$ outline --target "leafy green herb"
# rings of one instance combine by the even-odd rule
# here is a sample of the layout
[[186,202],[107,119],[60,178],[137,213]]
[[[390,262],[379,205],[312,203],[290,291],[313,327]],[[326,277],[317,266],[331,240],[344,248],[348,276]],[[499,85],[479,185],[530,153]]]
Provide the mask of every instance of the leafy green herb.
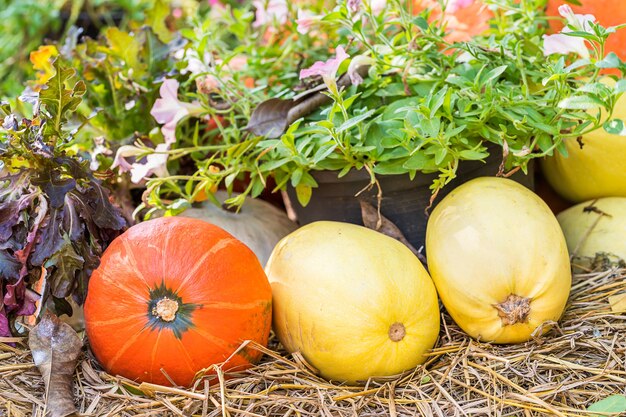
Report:
[[[311,11],[319,16],[307,33],[299,32],[297,24],[281,23],[280,19],[257,25],[250,5],[222,11],[219,18],[196,22],[196,28],[182,31],[188,42],[182,54],[179,97],[182,102],[197,100],[207,109],[200,120],[191,118],[177,126],[177,142],[169,152],[168,170],[174,174],[148,180],[147,203],[153,210],[171,208],[223,183],[231,191],[236,178],[246,180],[242,194],[227,202],[240,205],[245,195],[255,197],[272,184],[271,192],[293,186],[302,205],[307,203],[317,184],[310,173],[317,170],[333,170],[340,177],[352,170],[368,170],[375,184],[375,175],[417,175],[421,173],[439,173],[431,188],[434,194],[455,178],[458,167],[466,161],[484,160],[491,154],[505,155],[502,174],[521,169],[526,173],[530,160],[566,151],[563,142],[600,128],[616,135],[626,132],[623,121],[612,118],[613,106],[624,90],[624,81],[614,76],[615,88],[601,79],[601,69],[613,68],[626,75],[626,64],[613,54],[603,55],[605,41],[615,29],[591,23],[587,30],[573,28],[568,36],[587,40],[589,56],[544,55],[544,38],[546,27],[545,0],[486,0],[493,15],[488,31],[466,42],[450,42],[446,25],[436,10],[413,11],[404,0],[388,0],[386,10],[374,14],[364,2],[355,6],[341,0],[330,10],[321,6]],[[350,57],[337,66],[332,83],[314,77],[299,79],[300,70],[311,67],[314,62],[333,60],[339,46],[344,47]],[[295,104],[306,96],[319,95],[322,99],[309,111],[291,119]],[[367,67],[354,84],[335,82],[354,74],[354,68]],[[219,121],[214,129],[202,129],[208,117]],[[233,69],[228,65],[237,58],[245,59],[246,65]],[[290,5],[286,22],[292,22],[298,11]],[[246,86],[246,79],[254,79],[254,86]]]

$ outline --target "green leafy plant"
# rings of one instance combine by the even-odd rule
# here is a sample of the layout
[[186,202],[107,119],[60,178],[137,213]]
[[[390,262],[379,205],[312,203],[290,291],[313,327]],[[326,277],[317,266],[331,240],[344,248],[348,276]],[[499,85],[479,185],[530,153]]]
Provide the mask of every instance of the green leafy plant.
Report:
[[[172,47],[161,42],[158,35],[148,27],[134,31],[124,31],[112,26],[103,31],[103,37],[99,40],[87,39],[73,48],[61,53],[61,59],[65,66],[74,68],[87,87],[80,111],[84,125],[77,138],[84,150],[95,149],[95,138],[101,138],[103,146],[114,151],[121,145],[132,142],[136,133],[147,138],[150,132],[158,123],[149,115],[150,109],[158,93],[156,80],[169,70],[171,63],[167,60]],[[94,165],[99,167],[101,162],[107,168],[112,160],[94,154]]]
[[[621,27],[605,28],[593,22],[578,23],[573,14],[568,17],[569,33],[560,35],[586,42],[585,53],[551,53],[547,51],[545,0],[486,0],[493,15],[488,30],[466,42],[451,42],[444,9],[416,11],[405,1],[389,0],[384,11],[373,12],[371,2],[339,2],[329,10],[322,3],[305,12],[315,14],[306,23],[307,33],[300,33],[305,23],[292,23],[301,11],[285,3],[281,14],[258,16],[266,4],[219,9],[220,19],[207,19],[181,32],[189,41],[178,65],[180,86],[173,98],[186,105],[192,102],[203,108],[177,121],[176,140],[168,149],[156,150],[138,143],[134,155],[161,155],[168,168],[149,180],[146,206],[176,212],[220,184],[232,191],[237,179],[244,179],[243,193],[227,202],[238,206],[245,196],[257,196],[263,191],[295,187],[301,204],[306,205],[317,183],[313,173],[318,170],[335,170],[340,177],[353,170],[367,170],[374,185],[377,175],[439,174],[431,187],[433,195],[455,177],[459,165],[470,160],[484,161],[489,154],[503,155],[501,175],[507,176],[519,170],[527,171],[530,160],[566,150],[562,141],[596,129],[623,134],[625,125],[611,116],[616,99],[623,93],[626,81],[614,76],[614,87],[604,82],[602,71],[610,67],[626,75],[626,65],[614,54],[603,54],[607,37]],[[319,61],[312,77],[300,72],[310,67]],[[243,56],[246,65],[234,67],[232,61]],[[337,64],[332,72],[324,72],[332,62]],[[213,128],[207,128],[207,120],[213,121]],[[342,46],[346,56],[338,56]]]
[[[34,72],[29,61],[29,54],[36,49],[46,38],[59,39],[66,33],[71,32],[70,28],[74,25],[87,29],[94,38],[100,28],[109,25],[117,25],[123,29],[144,21],[154,22],[155,27],[163,23],[158,21],[158,12],[163,8],[153,7],[156,2],[149,0],[53,0],[49,1],[27,0],[0,0],[0,19],[3,23],[0,27],[0,83],[0,97],[8,99],[15,97],[22,93],[25,81],[31,77]],[[185,9],[189,9],[187,13],[192,13],[196,8],[195,2],[189,1],[178,2]],[[157,1],[157,6],[166,3]],[[168,13],[170,5],[166,5]],[[157,21],[153,20],[156,13]]]
[[0,19],[3,23],[0,27],[0,65],[0,97],[13,97],[19,95],[23,89],[23,83],[32,72],[27,53],[37,48],[44,36],[51,31],[57,31],[61,29],[59,20],[60,10],[65,0],[59,0],[44,2],[33,0],[18,1],[14,0],[0,0]]
[[[18,317],[35,313],[35,301],[40,298],[40,305],[61,314],[72,314],[72,309],[66,298],[71,297],[80,305],[84,300],[90,274],[98,265],[100,256],[106,247],[126,226],[126,221],[121,215],[120,210],[111,204],[109,192],[89,168],[89,162],[73,151],[73,131],[67,128],[68,118],[77,109],[86,90],[85,83],[76,80],[74,70],[61,66],[58,59],[54,64],[55,75],[48,81],[35,106],[35,116],[30,120],[12,113],[8,105],[3,105],[0,112],[4,118],[0,133],[0,299],[0,336],[10,336],[13,321]],[[34,290],[37,281],[39,295]]]

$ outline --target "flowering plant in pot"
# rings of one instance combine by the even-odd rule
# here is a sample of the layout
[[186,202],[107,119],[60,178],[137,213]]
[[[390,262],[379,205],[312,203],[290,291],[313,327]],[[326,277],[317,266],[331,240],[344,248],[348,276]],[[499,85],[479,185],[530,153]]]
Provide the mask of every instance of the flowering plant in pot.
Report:
[[[626,66],[615,54],[604,55],[605,40],[618,28],[604,28],[588,17],[575,15],[566,5],[560,12],[568,24],[562,33],[546,35],[545,0],[485,0],[482,5],[491,17],[485,31],[462,41],[455,41],[453,13],[474,2],[410,3],[395,0],[386,2],[350,1],[329,5],[297,6],[276,0],[233,8],[215,7],[220,19],[208,19],[181,33],[190,41],[181,54],[179,81],[166,80],[156,112],[164,128],[174,135],[171,148],[160,152],[165,168],[173,158],[192,157],[197,169],[179,176],[153,171],[157,177],[149,179],[146,203],[156,208],[183,209],[194,195],[222,183],[230,188],[237,177],[247,176],[247,186],[243,193],[227,202],[237,205],[247,196],[258,196],[274,178],[276,189],[290,189],[302,206],[313,203],[323,174],[337,178],[363,175],[371,198],[385,215],[394,186],[381,184],[386,179],[415,181],[427,175],[429,192],[412,191],[425,201],[405,200],[399,212],[411,205],[413,212],[400,228],[417,223],[424,209],[451,187],[447,185],[473,170],[473,175],[526,173],[532,160],[564,150],[563,139],[598,129],[623,133],[623,122],[612,117],[613,107],[626,85],[617,75],[613,88],[599,81],[601,69],[612,68],[624,75]],[[350,195],[334,201],[332,211],[350,204],[358,210],[353,188]],[[420,246],[424,228],[409,231],[409,241]],[[198,120],[210,117],[216,127],[209,132],[200,130]],[[476,169],[489,160],[495,165],[487,172]],[[155,151],[138,146],[136,152],[151,153]]]

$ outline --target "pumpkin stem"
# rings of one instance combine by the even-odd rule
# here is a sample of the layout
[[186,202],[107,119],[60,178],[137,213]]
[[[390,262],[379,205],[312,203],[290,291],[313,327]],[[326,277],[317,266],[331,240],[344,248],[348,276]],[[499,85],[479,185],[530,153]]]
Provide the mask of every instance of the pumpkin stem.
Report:
[[498,304],[494,304],[493,307],[497,310],[502,322],[502,326],[513,325],[519,323],[527,323],[529,319],[530,310],[530,298],[521,297],[511,293],[504,301]]
[[152,314],[156,317],[164,321],[169,322],[174,320],[180,304],[176,301],[166,297],[164,297],[158,301],[156,305],[152,310]]
[[394,342],[398,342],[402,340],[405,336],[406,335],[406,331],[404,326],[402,323],[396,322],[391,325],[388,332],[389,338]]

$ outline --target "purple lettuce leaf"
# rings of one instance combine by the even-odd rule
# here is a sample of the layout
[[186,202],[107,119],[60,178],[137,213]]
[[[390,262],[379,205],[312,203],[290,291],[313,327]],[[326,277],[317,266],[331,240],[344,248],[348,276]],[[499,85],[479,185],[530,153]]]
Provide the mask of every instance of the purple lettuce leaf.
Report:
[[[76,196],[84,202],[83,207],[88,208],[92,219],[96,226],[101,230],[111,229],[112,230],[120,230],[126,225],[126,221],[118,208],[113,206],[110,201],[110,194],[108,190],[97,183],[93,183],[92,186]],[[80,215],[85,215],[84,210]]]
[[13,232],[13,228],[20,220],[20,215],[22,211],[31,205],[36,195],[34,192],[20,196],[17,200],[0,201],[0,242],[7,241],[11,236]]
[[[88,161],[78,155],[68,154],[73,138],[64,124],[77,107],[85,88],[84,84],[73,80],[74,69],[59,67],[55,61],[57,73],[40,95],[40,105],[32,121],[22,117],[8,116],[0,130],[0,335],[10,335],[15,316],[33,314],[38,295],[31,289],[45,273],[41,306],[66,311],[68,296],[80,303],[84,302],[89,276],[98,265],[103,251],[128,225],[120,211],[111,201],[110,193],[91,172]],[[0,104],[0,111],[9,116],[11,110]]]
[[[0,337],[9,337],[12,335],[10,326],[8,316],[0,301]],[[1,296],[1,291],[0,294]]]
[[15,284],[6,284],[3,300],[4,307],[7,313],[13,313],[20,316],[31,315],[35,312],[36,308],[35,302],[40,298],[36,294],[26,289],[26,286],[23,278],[20,278]]
[[62,209],[51,209],[49,215],[41,224],[38,235],[38,241],[30,258],[30,264],[34,266],[42,266],[51,256],[62,248],[63,244],[63,238],[61,232],[62,218],[63,214]]
[[66,194],[76,187],[76,180],[73,178],[61,178],[61,172],[57,170],[52,171],[48,171],[40,173],[32,180],[32,184],[40,187],[49,200],[51,208],[58,209],[63,206]]
[[9,252],[4,250],[0,250],[0,276],[7,277],[18,277],[21,267],[20,263]]

